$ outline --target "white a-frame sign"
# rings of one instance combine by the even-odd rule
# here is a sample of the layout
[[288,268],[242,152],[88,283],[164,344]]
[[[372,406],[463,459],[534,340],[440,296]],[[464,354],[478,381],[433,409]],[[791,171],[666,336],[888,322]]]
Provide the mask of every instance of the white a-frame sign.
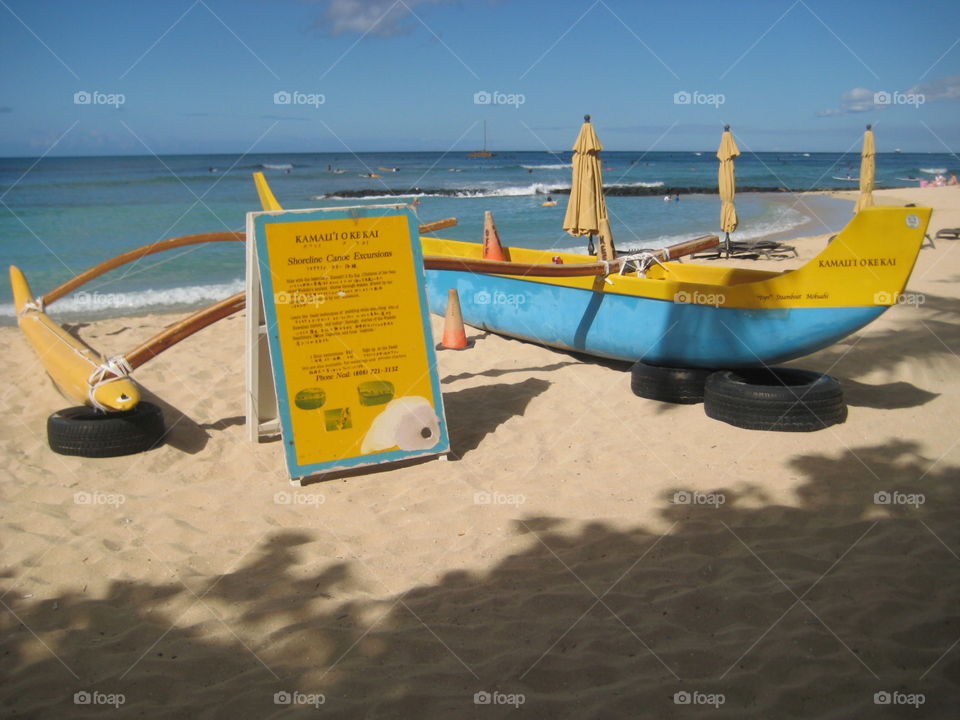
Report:
[[248,213],[247,222],[247,421],[250,440],[281,432],[290,478],[446,453],[449,446],[426,298],[425,275],[416,217],[405,205]]

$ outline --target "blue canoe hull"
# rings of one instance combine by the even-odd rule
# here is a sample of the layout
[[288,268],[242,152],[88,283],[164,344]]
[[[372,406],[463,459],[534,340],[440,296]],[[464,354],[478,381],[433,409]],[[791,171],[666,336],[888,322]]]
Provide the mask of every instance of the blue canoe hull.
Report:
[[442,270],[427,270],[427,294],[431,313],[445,315],[449,289],[457,289],[465,323],[479,328],[552,347],[618,360],[681,367],[730,368],[778,363],[801,357],[825,348],[873,321],[888,308],[884,306],[822,308],[742,309],[689,304],[540,283],[533,280]]

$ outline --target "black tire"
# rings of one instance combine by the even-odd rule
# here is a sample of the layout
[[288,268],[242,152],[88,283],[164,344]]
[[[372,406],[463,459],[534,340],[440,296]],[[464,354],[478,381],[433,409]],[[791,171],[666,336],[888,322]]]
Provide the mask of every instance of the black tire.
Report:
[[631,390],[639,397],[678,404],[694,404],[704,401],[704,388],[707,378],[716,370],[695,368],[679,368],[650,365],[638,361],[631,369]]
[[834,378],[820,373],[790,368],[750,368],[716,372],[709,377],[705,387],[704,410],[709,417],[746,429],[798,432],[808,432],[822,429],[846,421],[847,411],[841,386]]
[[104,413],[85,406],[73,407],[58,411],[48,418],[47,427],[48,442],[51,449],[58,454],[99,458],[120,456],[143,452],[161,444],[165,429],[160,407],[142,400],[133,410]]

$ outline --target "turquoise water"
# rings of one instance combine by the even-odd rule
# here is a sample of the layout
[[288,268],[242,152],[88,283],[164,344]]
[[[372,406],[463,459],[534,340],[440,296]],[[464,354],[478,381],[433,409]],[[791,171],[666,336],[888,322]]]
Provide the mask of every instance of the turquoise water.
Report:
[[[390,201],[394,194],[419,197],[421,222],[457,216],[460,225],[438,233],[445,238],[480,241],[484,210],[493,210],[504,244],[581,251],[584,245],[561,230],[570,178],[570,153],[506,152],[478,160],[461,154],[419,153],[220,155],[15,159],[0,159],[0,243],[3,265],[16,264],[24,271],[39,296],[84,269],[127,250],[179,234],[244,229],[246,211],[260,209],[250,173],[264,169],[280,202],[290,208],[323,207]],[[715,188],[717,162],[712,152],[604,153],[605,181],[615,240],[619,248],[656,247],[716,230],[720,202],[715,194],[699,194]],[[194,307],[243,289],[243,244],[217,243],[156,255],[103,277],[82,288],[86,294],[65,298],[51,308],[51,315],[68,318],[129,314]],[[823,153],[765,153],[744,155],[737,162],[739,228],[735,239],[833,231],[842,226],[850,216],[850,203],[756,190],[855,188],[857,183],[832,178],[858,174],[859,156]],[[914,185],[898,178],[932,178],[935,170],[958,171],[951,155],[882,154],[878,158],[878,186]],[[0,324],[14,322],[8,276],[0,275]],[[541,207],[547,193],[559,200],[557,207]],[[680,202],[664,202],[666,192],[680,192]],[[361,177],[373,171],[381,178]]]

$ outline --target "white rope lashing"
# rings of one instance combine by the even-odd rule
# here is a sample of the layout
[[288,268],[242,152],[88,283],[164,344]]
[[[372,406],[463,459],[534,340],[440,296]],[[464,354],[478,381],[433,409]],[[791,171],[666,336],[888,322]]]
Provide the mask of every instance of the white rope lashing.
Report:
[[650,252],[641,252],[617,258],[621,263],[619,274],[623,275],[628,264],[633,265],[633,270],[637,272],[637,277],[646,277],[646,272],[653,264],[660,265],[664,270],[668,270],[654,253]]
[[28,311],[44,312],[44,303],[42,297],[25,302],[18,314],[22,318]]
[[88,397],[92,406],[101,411],[106,412],[108,408],[98,402],[95,396],[96,390],[101,386],[120,378],[128,376],[133,370],[123,355],[110,358],[96,368],[88,379],[89,386]]

